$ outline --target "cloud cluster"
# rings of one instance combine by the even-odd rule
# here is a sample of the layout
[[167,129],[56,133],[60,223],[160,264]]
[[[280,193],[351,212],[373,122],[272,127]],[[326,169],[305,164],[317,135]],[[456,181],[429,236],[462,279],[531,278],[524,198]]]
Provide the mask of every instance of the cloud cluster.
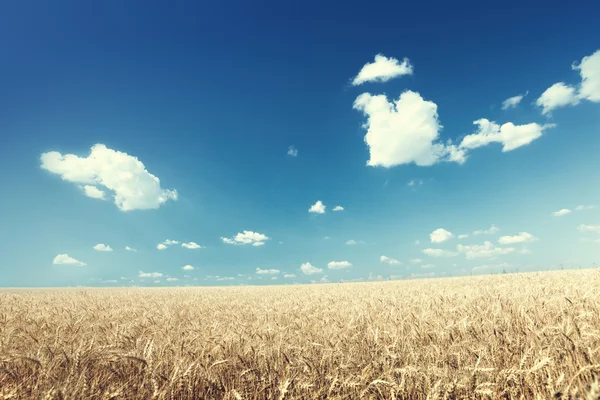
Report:
[[457,254],[459,253],[441,249],[427,248],[422,251],[424,254],[429,256],[438,258],[443,257],[453,257],[459,255]]
[[256,274],[263,275],[268,275],[279,274],[280,272],[280,270],[276,269],[264,269],[256,268]]
[[178,200],[177,190],[161,189],[159,178],[148,172],[143,163],[135,157],[123,152],[113,150],[100,143],[91,147],[90,155],[84,158],[73,154],[64,154],[54,151],[41,154],[41,168],[55,174],[60,175],[63,180],[82,185],[83,191],[86,196],[98,199],[106,199],[106,193],[97,186],[103,187],[112,192],[116,206],[123,211],[156,209],[169,200]]
[[466,259],[470,260],[482,258],[490,258],[511,253],[516,250],[513,248],[504,248],[498,247],[489,241],[485,241],[483,245],[457,245],[458,252],[465,255]]
[[236,234],[233,238],[229,238],[221,237],[221,239],[224,243],[236,245],[245,245],[250,244],[256,247],[264,245],[266,241],[270,239],[269,237],[263,234],[256,232],[249,231],[245,230],[245,231]]

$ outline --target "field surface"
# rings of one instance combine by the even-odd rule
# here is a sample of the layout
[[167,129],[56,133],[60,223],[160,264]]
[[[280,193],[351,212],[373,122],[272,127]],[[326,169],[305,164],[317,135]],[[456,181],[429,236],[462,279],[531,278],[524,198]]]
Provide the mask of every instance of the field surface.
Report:
[[488,399],[535,399],[568,398],[597,399],[600,395],[600,270],[565,271],[422,280],[294,286],[207,288],[10,289],[0,290],[0,399],[192,399]]

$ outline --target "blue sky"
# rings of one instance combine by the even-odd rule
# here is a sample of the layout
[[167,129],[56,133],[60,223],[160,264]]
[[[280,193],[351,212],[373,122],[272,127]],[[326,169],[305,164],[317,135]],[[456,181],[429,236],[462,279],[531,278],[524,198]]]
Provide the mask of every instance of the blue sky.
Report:
[[419,4],[345,2],[343,8],[334,3],[302,2],[136,2],[107,1],[88,5],[77,1],[39,2],[7,2],[0,6],[0,172],[4,195],[0,197],[0,286],[222,285],[302,283],[396,277],[446,276],[593,265],[600,262],[600,156],[600,26],[596,21],[600,6],[589,1],[580,4],[504,2],[501,8],[478,2]]

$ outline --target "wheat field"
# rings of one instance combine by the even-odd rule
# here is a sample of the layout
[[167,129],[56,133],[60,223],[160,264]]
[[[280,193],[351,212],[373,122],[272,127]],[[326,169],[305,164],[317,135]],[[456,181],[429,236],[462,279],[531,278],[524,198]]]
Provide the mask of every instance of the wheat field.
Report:
[[504,399],[599,399],[600,345],[600,270],[578,270],[437,279],[314,285],[210,288],[14,289],[0,291],[0,399],[458,399]]

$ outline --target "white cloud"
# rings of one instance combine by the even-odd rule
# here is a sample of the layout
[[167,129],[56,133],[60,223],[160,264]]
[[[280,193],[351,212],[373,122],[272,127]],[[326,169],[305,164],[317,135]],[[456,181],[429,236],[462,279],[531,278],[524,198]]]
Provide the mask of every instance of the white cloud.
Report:
[[291,274],[287,273],[288,274],[284,274],[284,278],[296,278],[296,275],[295,274]]
[[367,122],[362,125],[368,131],[364,139],[370,150],[370,157],[366,165],[388,168],[398,165],[413,163],[419,166],[429,166],[442,161],[448,161],[462,163],[466,160],[465,152],[449,142],[445,144],[438,141],[441,126],[438,120],[437,105],[430,101],[425,101],[418,93],[411,91],[404,91],[395,102],[390,103],[385,95],[372,95],[368,93],[363,93],[356,98],[353,108],[363,113],[367,118]]
[[326,207],[322,202],[321,200],[318,200],[315,204],[310,207],[308,211],[311,213],[324,214],[325,212]]
[[357,245],[358,243],[358,242],[352,239],[350,240],[349,240],[344,244],[349,245]]
[[320,268],[318,268],[312,265],[308,262],[307,262],[303,264],[302,264],[300,268],[303,273],[307,275],[310,275],[318,273],[322,273],[324,271]]
[[264,269],[256,268],[256,274],[262,274],[260,275],[271,274],[279,274],[280,272],[280,270],[276,269]]
[[100,243],[93,246],[93,248],[94,250],[102,252],[112,252],[113,250],[109,245],[105,245],[105,244]]
[[483,245],[457,245],[457,250],[461,253],[465,254],[466,259],[470,260],[474,259],[483,258],[490,258],[511,253],[516,250],[513,248],[503,248],[497,247],[489,241],[485,241]]
[[298,151],[293,145],[288,147],[288,151],[287,154],[293,157],[297,157],[298,155]]
[[107,199],[106,198],[106,193],[95,186],[91,185],[85,185],[80,187],[83,189],[85,195],[88,197],[103,200]]
[[139,271],[139,275],[138,273],[139,278],[159,278],[163,277],[163,274],[158,272],[151,272],[147,273],[142,271]]
[[503,101],[502,106],[502,110],[506,110],[510,108],[516,108],[517,106],[525,96],[527,96],[528,92],[528,90],[526,93],[517,95],[509,98]]
[[180,279],[173,277],[169,277],[165,279],[167,280],[165,281],[169,281],[169,282],[173,281],[177,281]]
[[190,243],[182,243],[182,247],[189,249],[198,249],[203,248],[203,246],[196,244],[198,243],[192,242],[188,242]]
[[464,239],[468,238],[469,235],[467,234],[460,234],[456,237],[459,239]]
[[228,281],[235,280],[235,277],[217,277],[217,281]]
[[264,242],[255,242],[251,244],[253,245],[251,246],[257,247],[262,246],[266,243]]
[[169,246],[179,244],[179,241],[167,239],[167,240],[164,241],[156,246],[158,250],[164,250]]
[[421,268],[426,269],[436,268],[435,267],[435,265],[433,264],[425,264],[421,266]]
[[335,206],[333,209],[333,211],[343,211],[344,209],[344,207],[337,205],[339,206]]
[[587,210],[595,209],[597,207],[594,205],[578,205],[575,209],[576,211],[580,211]]
[[600,50],[596,50],[592,55],[583,58],[579,65],[574,65],[573,70],[579,70],[582,79],[579,90],[579,97],[594,102],[600,102]]
[[403,264],[399,261],[395,259],[383,255],[381,256],[380,257],[380,262],[385,263],[391,265],[399,265]]
[[416,258],[417,259],[412,259],[411,258],[410,263],[417,264],[422,263],[423,261],[422,259]]
[[474,121],[478,128],[476,133],[465,136],[461,142],[459,147],[462,149],[472,150],[489,144],[495,142],[499,143],[503,145],[502,152],[506,152],[511,151],[528,144],[542,136],[543,131],[556,126],[553,124],[540,125],[536,123],[531,123],[523,125],[515,125],[511,122],[500,125],[484,118]]
[[278,277],[274,276],[270,278],[272,279],[270,280],[278,280]]
[[352,265],[350,262],[346,261],[333,261],[328,263],[328,268],[331,269],[342,269],[351,267]]
[[82,266],[86,266],[87,264],[71,257],[67,254],[58,254],[53,260],[53,264],[58,265],[67,265]]
[[453,257],[459,255],[457,254],[459,253],[441,249],[425,248],[422,252],[427,255],[431,257],[437,257],[435,258],[444,257]]
[[366,82],[386,82],[394,78],[406,75],[411,75],[413,72],[413,68],[408,59],[404,58],[403,62],[399,63],[397,59],[392,57],[388,58],[381,54],[377,54],[375,57],[374,62],[365,64],[353,80],[352,85],[357,86]]
[[569,209],[568,209],[564,208],[566,209],[561,209],[557,211],[552,213],[554,217],[555,216],[558,217],[566,215],[571,213],[572,211]]
[[531,234],[527,232],[521,232],[517,235],[511,236],[503,236],[498,239],[498,243],[502,244],[528,243],[531,242],[538,240],[536,237]]
[[125,249],[126,251],[137,252],[137,249],[127,246],[125,246]]
[[578,229],[583,232],[595,232],[600,233],[600,225],[590,225],[582,224],[578,226]]
[[497,233],[500,229],[496,226],[493,223],[490,227],[490,228],[483,230],[477,230],[473,232],[473,235],[489,235]]
[[537,99],[536,104],[537,106],[542,107],[542,114],[546,115],[556,108],[563,107],[569,105],[577,105],[580,100],[577,95],[577,91],[575,87],[566,84],[562,82],[558,82],[553,85],[544,91],[541,96]]
[[227,238],[221,237],[222,241],[227,244],[242,245],[251,244],[254,246],[261,246],[265,244],[264,242],[270,239],[270,238],[263,234],[256,232],[248,231],[246,230],[241,233],[237,233],[233,238]]
[[[41,154],[41,168],[60,175],[63,180],[75,183],[102,186],[112,192],[114,196],[114,202],[120,210],[125,211],[151,209],[156,209],[169,200],[177,200],[178,195],[176,190],[162,189],[158,178],[147,171],[143,163],[136,158],[125,153],[109,149],[104,144],[97,144],[91,147],[90,155],[86,159],[73,154],[64,154],[54,151]],[[90,193],[95,193],[92,188]]]
[[192,266],[190,265],[186,265],[182,267],[183,270],[190,271],[196,269]]
[[429,235],[432,243],[441,243],[453,238],[453,234],[445,229],[440,228],[435,230]]

